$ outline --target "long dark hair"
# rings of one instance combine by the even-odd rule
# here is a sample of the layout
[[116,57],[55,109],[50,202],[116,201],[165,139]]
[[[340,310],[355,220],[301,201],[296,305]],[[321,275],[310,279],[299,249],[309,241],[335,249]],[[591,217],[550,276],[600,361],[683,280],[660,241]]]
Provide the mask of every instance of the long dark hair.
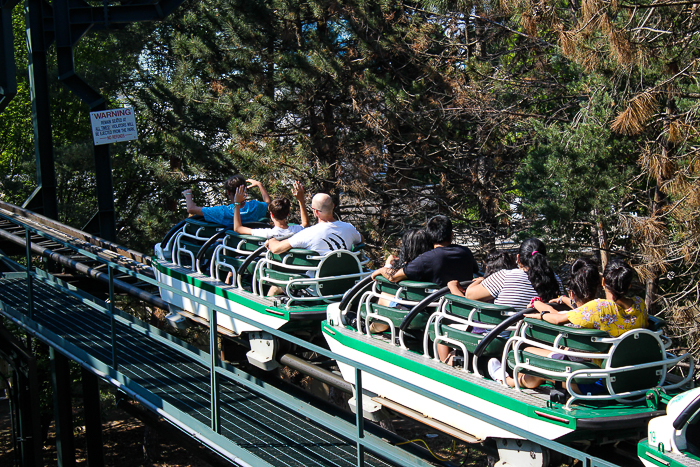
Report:
[[494,249],[487,255],[484,273],[484,278],[485,278],[503,269],[515,269],[517,266],[515,261],[509,253],[505,251],[499,251]]
[[521,265],[527,269],[526,273],[531,284],[540,297],[544,301],[548,301],[559,296],[559,286],[555,275],[546,258],[546,247],[542,241],[536,238],[529,238],[522,243],[519,250],[519,261]]
[[605,280],[605,288],[611,292],[615,301],[625,296],[628,291],[636,273],[633,268],[620,259],[616,258],[608,262],[605,268],[603,276]]
[[423,229],[410,229],[404,233],[402,240],[398,258],[389,270],[389,275],[393,276],[396,272],[418,256],[425,252],[433,249],[433,243],[427,231]]
[[592,300],[596,297],[598,289],[600,285],[600,275],[598,266],[594,261],[588,258],[579,258],[572,264],[570,281],[569,285],[571,290],[576,298],[584,302],[588,302]]

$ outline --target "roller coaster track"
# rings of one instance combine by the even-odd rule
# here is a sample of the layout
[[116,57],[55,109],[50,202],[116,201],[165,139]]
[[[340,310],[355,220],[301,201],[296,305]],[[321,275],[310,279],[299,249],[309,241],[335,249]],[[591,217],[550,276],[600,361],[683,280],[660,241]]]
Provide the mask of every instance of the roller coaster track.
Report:
[[[98,258],[116,263],[132,272],[154,278],[150,263],[150,256],[105,240],[80,230],[67,226],[56,221],[11,204],[0,201],[0,213],[14,221],[0,217],[0,248],[8,253],[22,254],[26,249],[27,236],[29,236],[32,255],[41,255],[62,268],[59,274],[54,274],[70,283],[87,278],[107,284],[109,280],[109,270]],[[113,281],[115,289],[131,294],[152,305],[167,309],[167,304],[161,300],[152,286],[136,279],[126,273],[114,274]],[[84,253],[77,253],[80,248]],[[25,227],[16,224],[21,222]]]
[[[373,426],[364,427],[362,419],[315,399],[297,388],[278,389],[265,378],[259,379],[220,359],[216,334],[211,338],[208,354],[92,296],[92,284],[90,292],[69,286],[70,279],[112,282],[118,288],[164,308],[168,307],[160,298],[142,289],[133,276],[139,275],[142,283],[154,288],[149,257],[15,206],[0,201],[0,257],[17,269],[0,276],[0,328],[9,321],[56,350],[59,356],[79,363],[83,370],[115,386],[123,398],[137,401],[185,434],[215,451],[228,462],[242,466],[314,465],[350,467],[356,465],[384,467],[403,465],[428,467],[427,452],[404,444],[404,440]],[[293,355],[286,354],[279,361],[346,392],[352,392],[352,387],[341,378]],[[48,259],[46,267],[27,274],[21,264],[24,255],[31,270],[39,255]],[[327,353],[325,349],[308,344],[311,351]],[[53,269],[50,274],[42,269]]]
[[[109,276],[104,263],[76,251],[79,248],[90,252],[98,258],[115,263],[155,280],[151,265],[151,260],[149,256],[60,223],[56,221],[14,205],[0,201],[0,213],[41,233],[30,232],[31,253],[41,255],[65,268],[63,274],[51,274],[69,283],[80,278],[86,278],[108,284]],[[135,281],[132,276],[123,273],[113,276],[114,287],[161,309],[168,310],[168,304],[160,298],[155,287],[142,281]],[[317,379],[348,393],[352,392],[351,386],[340,377],[289,354],[280,357],[280,363]],[[9,247],[14,248],[16,254],[25,254],[27,230],[21,226],[0,216],[0,251]],[[191,319],[205,326],[209,325],[208,321],[195,315],[189,315]],[[235,337],[229,330],[219,326],[219,333],[224,336]]]

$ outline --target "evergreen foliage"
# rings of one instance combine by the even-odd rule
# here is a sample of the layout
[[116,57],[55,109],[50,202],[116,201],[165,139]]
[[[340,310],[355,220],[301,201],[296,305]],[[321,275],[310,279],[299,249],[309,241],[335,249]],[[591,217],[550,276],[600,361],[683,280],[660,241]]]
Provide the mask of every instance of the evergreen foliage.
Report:
[[[184,214],[179,192],[191,186],[200,205],[224,202],[222,181],[236,172],[262,181],[273,196],[290,196],[291,180],[302,180],[309,194],[322,190],[335,197],[339,217],[357,224],[377,257],[394,246],[403,231],[440,212],[454,219],[459,241],[473,241],[482,254],[498,242],[536,234],[567,258],[593,248],[604,262],[609,252],[629,258],[645,280],[647,304],[676,319],[678,333],[697,332],[700,231],[698,64],[700,16],[694,3],[605,2],[428,0],[420,1],[204,0],[187,2],[163,22],[131,25],[127,29],[84,37],[75,52],[80,74],[115,105],[128,104],[136,110],[139,141],[112,147],[119,241],[146,252]],[[79,226],[94,210],[91,144],[85,106],[55,84],[53,117],[62,219]],[[20,203],[34,187],[26,56],[18,45],[19,93],[0,119],[0,181],[4,198]],[[22,37],[23,18],[17,9],[15,37]],[[700,339],[693,337],[687,345],[700,354]]]

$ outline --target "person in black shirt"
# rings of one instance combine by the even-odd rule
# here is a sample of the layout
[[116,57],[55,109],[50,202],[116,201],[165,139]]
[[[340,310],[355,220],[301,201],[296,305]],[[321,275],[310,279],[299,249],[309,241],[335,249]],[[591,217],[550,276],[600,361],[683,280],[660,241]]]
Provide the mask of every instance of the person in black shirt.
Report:
[[432,282],[441,287],[447,286],[452,281],[465,281],[473,279],[473,273],[478,271],[478,266],[470,249],[465,246],[453,244],[453,233],[451,220],[442,214],[430,219],[425,227],[433,243],[434,248],[420,255],[411,261],[402,268],[392,274],[387,267],[380,268],[372,274],[373,279],[380,274],[390,281],[395,282],[408,279],[413,281]]

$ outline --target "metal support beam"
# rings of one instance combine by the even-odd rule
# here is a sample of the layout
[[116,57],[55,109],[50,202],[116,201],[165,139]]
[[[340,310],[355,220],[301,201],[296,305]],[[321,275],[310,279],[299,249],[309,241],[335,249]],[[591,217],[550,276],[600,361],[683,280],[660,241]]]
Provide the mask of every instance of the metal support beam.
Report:
[[73,431],[71,393],[70,388],[71,384],[69,360],[52,347],[50,348],[51,366],[51,375],[53,394],[56,439],[57,459],[59,467],[71,467],[75,465],[75,447]]
[[[37,183],[39,187],[32,196],[40,195],[42,200],[40,213],[50,218],[57,219],[58,213],[56,181],[53,146],[50,101],[48,79],[47,55],[43,23],[44,18],[43,9],[44,5],[43,0],[27,0],[25,11],[26,18],[29,73],[32,107],[32,117],[34,125],[35,148],[37,171]],[[31,203],[31,199],[24,204]]]
[[0,0],[0,113],[6,108],[12,98],[16,95],[17,87],[15,72],[13,31],[12,22],[12,10],[17,4],[19,0]]
[[[52,3],[54,18],[55,39],[58,69],[58,79],[69,89],[90,107],[90,111],[107,110],[105,99],[75,72],[73,53],[73,46],[80,38],[72,36],[71,12],[69,0],[54,0]],[[114,207],[114,194],[109,145],[93,146],[96,177],[98,208],[99,235],[109,241],[116,241],[116,225]]]
[[0,354],[13,368],[13,383],[11,389],[11,399],[18,412],[17,422],[19,455],[15,457],[20,459],[23,467],[43,466],[41,443],[41,423],[38,403],[39,397],[39,386],[35,358],[27,348],[6,329],[0,320]]
[[104,466],[104,459],[102,437],[102,428],[99,387],[98,382],[99,380],[95,374],[82,367],[83,402],[87,444],[87,453],[88,463],[90,467],[100,467]]
[[[59,80],[89,106],[91,111],[107,110],[105,99],[75,72],[73,53],[73,48],[83,35],[90,30],[106,29],[128,23],[163,19],[179,6],[185,0],[161,0],[157,2],[136,2],[130,5],[107,5],[95,7],[81,0],[53,0],[50,5],[44,0],[26,0],[27,43],[29,54],[29,69],[36,151],[38,188],[24,204],[52,219],[58,219],[57,194],[51,123],[46,48],[55,39]],[[116,238],[116,227],[112,172],[109,145],[94,146],[98,208],[95,220],[102,238],[113,242]],[[11,9],[20,0],[0,0],[0,113],[6,107],[9,101],[16,93],[16,85],[11,15]]]

